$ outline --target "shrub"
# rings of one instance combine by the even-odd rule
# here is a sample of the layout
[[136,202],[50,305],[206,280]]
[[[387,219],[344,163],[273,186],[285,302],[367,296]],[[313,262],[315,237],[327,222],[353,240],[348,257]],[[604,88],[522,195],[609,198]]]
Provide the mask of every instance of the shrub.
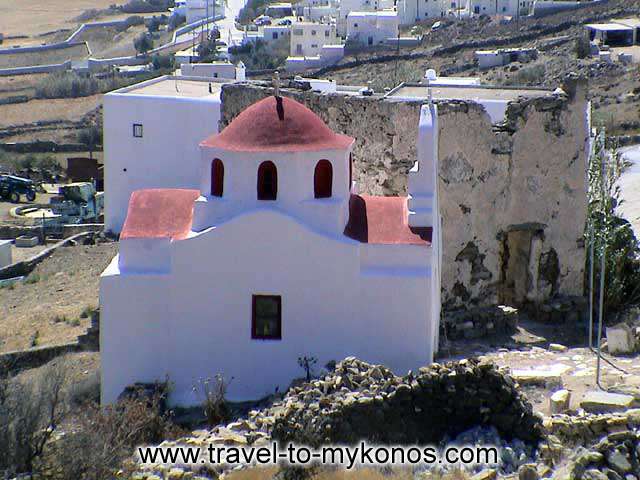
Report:
[[74,384],[70,387],[68,396],[70,404],[75,407],[78,407],[93,403],[99,403],[100,399],[100,377],[99,372],[95,371],[86,378]]
[[80,315],[80,318],[91,318],[93,314],[93,313],[97,311],[97,309],[91,306],[86,306],[82,311]]
[[228,419],[230,415],[230,411],[226,399],[226,393],[229,383],[234,379],[232,378],[228,383],[221,374],[217,374],[214,378],[201,379],[197,381],[193,388],[196,395],[200,396],[203,402],[204,413],[208,426],[215,426]]
[[145,55],[148,51],[153,49],[153,39],[149,34],[143,33],[134,39],[134,46],[137,52]]
[[544,81],[546,73],[546,67],[542,64],[522,68],[511,78],[505,81],[505,85],[539,85]]
[[574,51],[578,59],[582,59],[587,58],[590,54],[591,48],[589,39],[584,35],[580,35],[575,42]]
[[289,42],[287,38],[282,38],[269,45],[259,40],[252,44],[247,44],[241,47],[230,47],[229,52],[232,56],[232,61],[235,63],[242,61],[249,70],[275,69],[280,67],[284,64],[289,52]]
[[31,273],[25,280],[24,283],[27,284],[34,284],[40,281],[40,277],[39,274],[35,273]]
[[169,8],[173,2],[166,0],[129,0],[126,4],[121,7],[121,10],[126,13],[140,13],[163,12]]
[[101,145],[103,140],[102,130],[101,126],[97,125],[92,125],[88,127],[79,131],[77,138],[78,142],[88,146],[92,151],[96,145]]
[[[103,408],[93,402],[76,409],[68,420],[76,427],[54,443],[51,454],[47,456],[47,469],[61,473],[60,478],[98,479],[115,478],[115,472],[121,469],[124,461],[130,457],[136,446],[160,442],[168,437],[175,438],[180,432],[170,421],[170,416],[160,413],[161,397],[155,396],[151,398],[131,398]],[[89,395],[97,386],[94,384],[86,387]]]
[[174,15],[170,17],[168,24],[168,29],[171,31],[175,30],[182,25],[186,23],[186,16],[179,14],[174,14]]
[[[36,461],[41,458],[48,443],[64,416],[64,393],[63,388],[66,377],[66,367],[62,361],[46,368],[30,382],[11,379],[7,373],[0,380],[0,452],[0,471],[10,476],[22,473],[34,473]],[[4,369],[0,368],[0,376]]]
[[154,55],[152,60],[153,66],[155,70],[170,69],[174,68],[174,57],[170,55]]
[[[601,261],[604,254],[604,307],[606,311],[612,310],[616,311],[640,301],[640,246],[628,221],[617,216],[616,207],[621,203],[619,187],[616,183],[624,167],[622,157],[615,147],[610,153],[604,149],[603,133],[599,138],[595,154],[591,159],[588,171],[589,186],[588,191],[588,218],[585,236],[589,245],[594,244],[594,299],[599,298],[600,271]],[[586,273],[588,277],[590,268],[588,255]]]
[[77,98],[106,92],[120,87],[124,82],[116,77],[102,79],[91,76],[81,76],[76,73],[67,72],[52,74],[40,81],[36,86],[36,98]]

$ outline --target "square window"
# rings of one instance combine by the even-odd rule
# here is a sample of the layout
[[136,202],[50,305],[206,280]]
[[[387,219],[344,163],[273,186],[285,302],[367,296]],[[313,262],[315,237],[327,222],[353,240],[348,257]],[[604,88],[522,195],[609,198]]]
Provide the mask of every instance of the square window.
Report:
[[142,138],[143,136],[143,125],[141,124],[133,124],[133,137],[138,138]]
[[263,340],[279,340],[282,338],[281,325],[281,296],[267,295],[253,295],[252,300],[252,327],[251,338]]

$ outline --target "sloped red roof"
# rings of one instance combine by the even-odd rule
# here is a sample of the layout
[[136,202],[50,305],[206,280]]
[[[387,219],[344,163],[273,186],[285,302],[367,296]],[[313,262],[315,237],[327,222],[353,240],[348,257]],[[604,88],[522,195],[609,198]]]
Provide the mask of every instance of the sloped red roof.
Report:
[[409,227],[408,220],[407,197],[390,197],[358,195],[351,195],[349,203],[349,220],[344,231],[345,235],[363,243],[378,244],[402,244],[431,245],[432,229],[427,227]]
[[133,192],[130,199],[127,216],[119,239],[138,238],[168,238],[177,240],[186,238],[191,229],[193,217],[194,202],[200,195],[200,191],[189,189],[146,189]]
[[262,151],[269,152],[281,152],[347,149],[353,141],[352,137],[334,133],[324,122],[321,118],[305,106],[295,100],[285,97],[277,97],[271,96],[254,103],[238,115],[221,133],[213,135],[202,142],[201,146],[213,147],[233,151],[256,152]]

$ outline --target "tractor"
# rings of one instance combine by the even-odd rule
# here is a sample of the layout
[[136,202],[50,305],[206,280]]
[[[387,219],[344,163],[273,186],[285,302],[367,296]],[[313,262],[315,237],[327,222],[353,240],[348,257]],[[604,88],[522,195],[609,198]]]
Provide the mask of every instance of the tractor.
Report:
[[11,175],[0,175],[0,197],[4,200],[9,200],[14,203],[19,203],[21,195],[25,195],[28,202],[33,202],[36,198],[36,185],[32,180]]

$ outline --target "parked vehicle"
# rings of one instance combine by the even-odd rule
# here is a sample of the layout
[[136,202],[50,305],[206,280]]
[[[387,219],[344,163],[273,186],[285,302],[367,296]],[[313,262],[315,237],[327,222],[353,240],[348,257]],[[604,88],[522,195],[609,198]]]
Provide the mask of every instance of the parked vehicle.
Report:
[[265,15],[261,15],[254,20],[254,24],[259,26],[270,25],[271,25],[272,21],[270,17]]
[[14,203],[19,203],[21,195],[25,195],[28,202],[33,202],[36,198],[36,185],[32,180],[11,175],[0,175],[0,197],[4,200],[9,200]]

